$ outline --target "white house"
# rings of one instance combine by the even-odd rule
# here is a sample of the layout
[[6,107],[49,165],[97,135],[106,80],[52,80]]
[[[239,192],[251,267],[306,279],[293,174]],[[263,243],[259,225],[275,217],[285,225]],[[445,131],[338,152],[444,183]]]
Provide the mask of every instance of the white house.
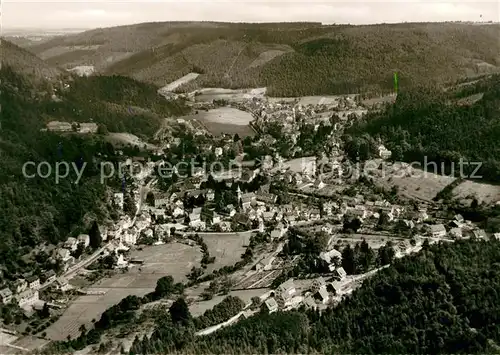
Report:
[[333,212],[339,208],[338,204],[337,204],[333,202],[325,202],[323,205],[323,210],[326,215],[326,216],[330,216],[334,213]]
[[167,207],[169,203],[169,199],[165,198],[157,199],[155,199],[154,203],[154,207],[157,208],[163,208]]
[[320,300],[323,304],[326,304],[329,300],[329,294],[327,290],[326,285],[322,285],[324,286],[321,286],[317,292],[316,291],[315,297]]
[[82,243],[84,246],[84,248],[87,248],[90,244],[90,239],[89,235],[85,234],[81,234],[77,237],[78,243]]
[[221,147],[217,147],[214,149],[214,153],[217,158],[221,156],[222,156],[223,152],[223,148]]
[[388,159],[392,156],[392,152],[385,147],[384,145],[380,145],[378,148],[379,157],[383,159]]
[[180,217],[184,215],[184,211],[183,208],[179,207],[180,206],[175,206],[175,207],[172,213],[173,217],[176,218]]
[[314,221],[316,221],[320,219],[321,217],[320,210],[316,208],[309,210],[309,220]]
[[36,276],[31,276],[26,279],[26,280],[28,284],[28,287],[33,290],[38,290],[40,287],[40,279]]
[[436,238],[445,237],[447,233],[445,226],[442,224],[435,224],[437,225],[432,225],[430,226],[430,230],[432,237]]
[[329,264],[331,264],[337,257],[340,261],[342,257],[342,256],[341,252],[335,249],[332,249],[332,250],[325,252],[321,252],[319,256],[320,258],[321,259],[325,261]]
[[118,209],[123,209],[124,201],[124,194],[120,192],[121,193],[115,193],[114,196],[114,200],[113,198],[114,204],[115,204],[120,208]]
[[137,243],[137,233],[133,232],[124,231],[122,235],[122,242],[132,245],[138,244]]
[[198,207],[193,209],[192,213],[189,214],[190,225],[192,223],[197,223],[201,218],[201,214],[202,208],[200,207]]
[[293,279],[289,279],[282,284],[277,288],[277,302],[283,306],[292,299],[296,291],[296,288]]
[[21,279],[23,278],[16,280],[15,285],[15,293],[18,294],[22,292],[28,288],[28,284],[25,279]]
[[346,272],[343,267],[337,267],[334,272],[335,277],[341,281],[346,278],[347,275]]
[[23,308],[33,306],[39,299],[39,294],[38,290],[27,289],[16,296],[16,299],[18,302],[19,307]]
[[0,290],[0,299],[3,305],[4,304],[9,304],[11,301],[13,296],[12,291],[8,288],[3,288],[5,289]]
[[67,279],[63,277],[60,277],[56,279],[55,283],[56,289],[60,290],[61,291],[65,291],[71,288],[71,284],[70,286]]
[[71,237],[70,236],[64,244],[64,247],[70,250],[71,251],[76,251],[76,250],[78,246],[78,242],[76,238]]
[[50,270],[44,274],[45,279],[45,283],[49,283],[55,281],[56,279],[56,274],[54,270]]
[[278,308],[278,304],[276,301],[272,296],[265,301],[265,305],[267,308],[269,313],[272,313],[277,311],[279,307]]
[[456,239],[462,238],[463,234],[462,229],[458,227],[457,227],[450,229],[450,235],[454,238],[458,238]]

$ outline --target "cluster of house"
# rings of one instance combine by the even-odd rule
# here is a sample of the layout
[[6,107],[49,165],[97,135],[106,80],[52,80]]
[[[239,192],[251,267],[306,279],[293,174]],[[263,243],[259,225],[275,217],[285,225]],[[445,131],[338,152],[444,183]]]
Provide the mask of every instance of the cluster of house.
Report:
[[67,280],[63,277],[58,278],[54,270],[49,270],[43,275],[42,280],[45,282],[42,284],[39,277],[33,275],[25,278],[17,279],[10,287],[6,287],[0,290],[0,301],[4,304],[9,304],[12,302],[16,302],[19,307],[24,309],[28,309],[35,306],[40,301],[39,296],[39,290],[44,287],[55,282],[56,289],[64,291],[70,287]]
[[313,281],[308,289],[301,291],[296,285],[293,279],[289,279],[277,287],[277,289],[271,292],[265,301],[264,305],[270,314],[279,310],[286,310],[299,307],[303,305],[310,309],[317,309],[332,302],[334,296],[339,296],[343,294],[343,290],[344,282],[347,276],[343,268],[340,267],[335,269],[333,276],[328,282],[322,276]]
[[[0,290],[0,301],[4,304],[10,304],[13,300],[22,308],[29,308],[36,304],[39,300],[39,290],[53,284],[57,290],[65,291],[71,287],[63,276],[58,278],[55,270],[49,270],[39,277],[34,275],[28,275],[25,277],[17,279],[13,284]],[[58,260],[62,263],[63,271],[67,271],[69,267],[75,263],[75,259],[72,255],[78,248],[80,243],[84,249],[90,246],[90,239],[89,235],[81,234],[77,238],[71,237],[66,240],[60,248],[52,245],[42,247],[43,251],[49,254],[52,260]],[[106,235],[106,231],[101,231],[104,239]]]
[[332,116],[335,115],[342,121],[347,121],[350,117],[359,118],[366,114],[367,110],[360,107],[353,98],[348,96],[327,100],[321,100],[316,104],[307,103],[296,100],[292,102],[281,102],[277,103],[263,100],[256,100],[245,102],[245,109],[253,112],[256,117],[254,124],[262,129],[268,124],[277,122],[282,125],[283,130],[293,141],[297,139],[297,124],[304,122],[315,125],[316,130],[320,124],[330,125]]
[[[453,219],[446,224],[441,223],[428,226],[428,233],[434,238],[442,238],[449,237],[455,239],[465,239],[470,238],[483,239],[487,239],[487,234],[485,230],[477,228],[474,224],[470,221],[465,220],[461,214],[456,214]],[[492,236],[497,239],[500,239],[500,234],[496,233]]]

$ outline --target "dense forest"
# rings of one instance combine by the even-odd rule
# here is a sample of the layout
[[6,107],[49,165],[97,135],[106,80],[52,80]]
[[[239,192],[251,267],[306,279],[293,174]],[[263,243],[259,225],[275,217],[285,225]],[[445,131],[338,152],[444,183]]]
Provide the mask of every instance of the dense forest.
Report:
[[[447,173],[451,173],[452,163],[454,161],[455,173],[460,174],[459,166],[460,158],[464,162],[463,169],[464,175],[471,176],[477,165],[466,165],[467,162],[482,162],[481,170],[475,173],[490,181],[499,181],[500,171],[500,149],[497,143],[500,136],[500,76],[495,76],[458,90],[447,92],[430,87],[401,91],[398,95],[395,104],[379,112],[373,112],[367,115],[364,120],[358,122],[346,133],[346,150],[353,159],[358,156],[362,159],[366,159],[376,153],[377,142],[381,139],[392,152],[394,160],[413,162],[438,162],[437,167],[441,168],[441,161]],[[456,99],[479,93],[485,93],[478,101],[467,105],[458,105]]]
[[[159,22],[94,30],[52,40],[29,48],[36,54],[46,54],[52,48],[63,46],[98,45],[97,49],[77,50],[47,58],[48,63],[65,67],[93,64],[100,73],[124,75],[163,86],[190,72],[196,72],[201,74],[196,80],[184,86],[184,91],[205,87],[218,87],[237,88],[266,86],[271,96],[321,95],[358,92],[389,93],[394,89],[392,80],[395,70],[399,73],[400,87],[405,88],[428,83],[446,83],[463,77],[498,72],[498,26],[457,23],[412,23],[357,26],[345,25],[323,25],[316,23],[276,24],[176,23]],[[131,56],[108,63],[105,58],[121,52],[133,52]]]
[[[87,232],[92,221],[100,221],[110,215],[106,186],[100,182],[99,163],[103,156],[112,161],[117,155],[112,145],[106,142],[101,135],[57,134],[41,131],[47,121],[53,120],[89,122],[92,118],[94,122],[111,130],[128,131],[142,135],[154,133],[161,123],[162,117],[183,112],[184,104],[170,103],[158,96],[154,87],[123,77],[110,77],[76,78],[70,82],[71,90],[59,89],[58,95],[63,100],[53,100],[48,93],[59,87],[56,81],[33,81],[31,76],[25,74],[21,75],[5,64],[0,71],[2,79],[0,101],[1,106],[0,159],[2,166],[0,170],[0,256],[4,261],[2,265],[3,278],[13,279],[18,273],[31,270],[38,274],[41,264],[24,258],[32,249],[45,243],[56,244],[71,235]],[[147,114],[121,113],[109,108],[111,104],[122,108],[129,105],[150,107],[152,113]],[[67,162],[70,168],[66,178],[55,181],[55,171],[57,162]],[[42,162],[41,174],[48,174],[48,165],[53,172],[45,178],[38,176],[31,178],[24,176],[23,167],[26,162],[34,162],[26,171],[27,175],[37,174],[37,166]],[[61,174],[65,173],[65,167],[61,167]],[[78,179],[80,170],[84,174]]]
[[136,340],[131,349],[130,354],[157,353],[361,353],[367,354],[388,353],[436,354],[441,353],[498,353],[500,341],[500,305],[497,301],[500,290],[500,241],[476,241],[470,240],[430,246],[426,244],[421,253],[398,260],[390,267],[379,272],[340,304],[321,313],[302,309],[285,313],[280,312],[269,315],[264,312],[207,336],[194,338],[193,334],[196,328],[189,314],[182,315],[183,322],[174,322],[167,316],[160,322],[152,336]]
[[[98,183],[98,169],[92,164],[87,165],[78,184],[74,183],[77,176],[73,170],[67,177],[56,183],[54,173],[45,179],[40,177],[29,179],[23,175],[23,166],[25,162],[47,162],[54,171],[57,161],[89,163],[96,154],[109,152],[110,147],[97,138],[93,139],[76,136],[58,136],[48,132],[39,132],[44,125],[39,116],[38,103],[31,99],[31,86],[23,77],[16,74],[4,65],[1,70],[2,80],[0,146],[2,168],[0,174],[0,256],[5,277],[10,278],[18,272],[39,267],[35,265],[29,265],[20,257],[35,247],[45,242],[56,243],[67,238],[69,232],[78,233],[77,227],[85,215],[100,219],[107,214],[105,199],[104,186]],[[36,169],[32,168],[26,172],[31,175]],[[47,170],[42,170],[45,175]]]
[[39,103],[39,111],[41,116],[47,120],[52,119],[64,121],[87,122],[94,122],[106,127],[107,131],[114,132],[127,132],[146,138],[151,137],[160,127],[165,117],[186,114],[188,110],[184,103],[179,101],[168,101],[156,93],[158,88],[153,85],[142,83],[130,78],[115,75],[109,76],[75,77],[67,90],[59,90],[61,100],[44,100]]

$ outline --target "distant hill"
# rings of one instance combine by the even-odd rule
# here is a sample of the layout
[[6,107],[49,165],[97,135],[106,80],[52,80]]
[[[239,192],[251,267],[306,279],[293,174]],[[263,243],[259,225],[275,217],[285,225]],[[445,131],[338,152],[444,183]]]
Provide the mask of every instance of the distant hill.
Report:
[[267,86],[269,95],[284,96],[339,93],[364,91],[387,92],[392,90],[393,71],[399,72],[400,86],[407,87],[419,84],[451,82],[461,78],[500,71],[500,54],[498,50],[499,25],[482,25],[462,23],[416,23],[369,25],[362,26],[340,25],[325,26],[318,23],[294,23],[248,24],[197,22],[163,22],[99,29],[53,39],[28,48],[49,63],[67,68],[79,65],[94,65],[99,73],[125,75],[162,86],[192,71],[203,74],[184,89],[208,86],[238,88],[252,86]]
[[65,72],[47,63],[29,51],[18,46],[9,41],[2,39],[1,42],[1,49],[2,64],[9,66],[14,70],[36,80],[52,80],[61,75],[65,75]]
[[460,86],[448,91],[425,89],[404,91],[399,94],[394,105],[388,106],[383,111],[370,113],[362,120],[357,122],[347,131],[346,142],[347,153],[354,159],[359,155],[363,159],[371,154],[376,154],[377,138],[381,138],[384,143],[393,153],[393,159],[400,161],[415,162],[435,161],[445,168],[446,173],[450,174],[450,167],[455,166],[455,173],[459,173],[458,165],[461,159],[465,162],[481,162],[480,170],[474,174],[477,165],[464,163],[463,172],[469,175],[482,175],[485,180],[498,182],[500,174],[500,150],[497,145],[500,134],[500,75],[493,75],[469,85]]

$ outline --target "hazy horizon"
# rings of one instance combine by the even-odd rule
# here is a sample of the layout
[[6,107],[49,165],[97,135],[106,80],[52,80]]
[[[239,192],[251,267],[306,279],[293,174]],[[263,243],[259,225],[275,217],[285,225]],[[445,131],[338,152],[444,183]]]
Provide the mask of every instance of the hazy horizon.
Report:
[[421,0],[415,1],[322,1],[303,2],[275,0],[266,2],[254,1],[235,2],[217,1],[212,2],[202,1],[149,1],[145,2],[107,1],[90,0],[85,2],[76,0],[57,1],[23,0],[11,0],[2,2],[2,26],[4,31],[27,30],[85,30],[95,28],[134,24],[148,22],[193,21],[266,23],[267,22],[320,22],[324,24],[345,24],[360,25],[385,23],[466,21],[475,22],[498,22],[500,17],[500,9],[498,1],[488,1],[478,2],[457,0],[442,2]]

